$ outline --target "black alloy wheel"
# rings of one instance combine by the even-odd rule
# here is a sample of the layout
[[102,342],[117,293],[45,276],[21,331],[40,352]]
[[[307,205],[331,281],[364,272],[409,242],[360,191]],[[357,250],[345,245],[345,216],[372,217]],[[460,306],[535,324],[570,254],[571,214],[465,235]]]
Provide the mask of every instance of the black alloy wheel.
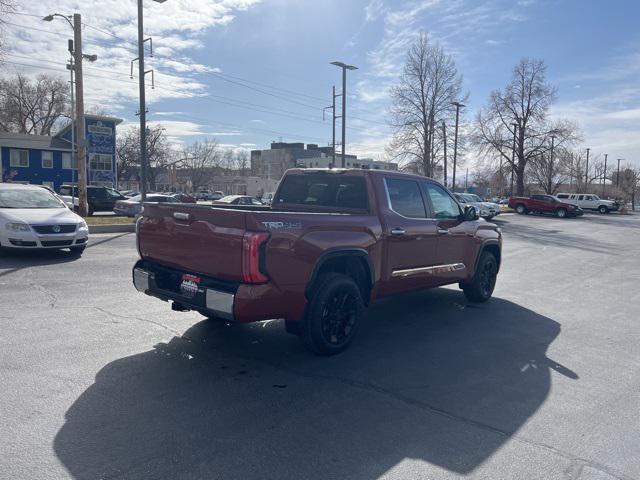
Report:
[[310,295],[310,300],[304,320],[301,325],[301,336],[304,343],[307,348],[317,354],[324,355],[332,355],[340,352],[347,348],[355,336],[361,319],[364,315],[365,308],[360,289],[353,279],[346,275],[338,273],[328,273],[320,276],[315,283]]
[[491,298],[497,281],[498,265],[495,257],[491,252],[483,251],[473,277],[469,283],[465,283],[460,285],[467,299],[473,302],[485,302]]

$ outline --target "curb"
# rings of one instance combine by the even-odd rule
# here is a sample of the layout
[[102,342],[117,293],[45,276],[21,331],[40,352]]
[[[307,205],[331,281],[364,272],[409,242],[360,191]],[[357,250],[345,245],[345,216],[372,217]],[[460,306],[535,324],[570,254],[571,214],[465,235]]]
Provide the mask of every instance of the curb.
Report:
[[89,234],[112,233],[130,233],[135,232],[135,224],[134,223],[130,224],[117,224],[95,225],[89,225]]

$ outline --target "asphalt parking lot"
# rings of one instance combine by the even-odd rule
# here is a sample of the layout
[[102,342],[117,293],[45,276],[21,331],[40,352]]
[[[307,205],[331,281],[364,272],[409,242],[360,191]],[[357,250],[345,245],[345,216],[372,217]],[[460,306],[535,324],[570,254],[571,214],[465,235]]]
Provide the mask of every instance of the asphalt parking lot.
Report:
[[493,300],[483,305],[470,305],[455,287],[405,295],[374,304],[355,344],[345,354],[330,358],[312,357],[277,321],[248,325],[228,325],[193,314],[171,312],[169,305],[135,292],[129,274],[137,255],[133,235],[95,235],[81,260],[64,252],[0,257],[1,383],[0,478],[13,479],[444,479],[465,477],[483,479],[640,479],[640,216],[589,215],[576,219],[505,215],[497,219],[504,232],[504,261]]

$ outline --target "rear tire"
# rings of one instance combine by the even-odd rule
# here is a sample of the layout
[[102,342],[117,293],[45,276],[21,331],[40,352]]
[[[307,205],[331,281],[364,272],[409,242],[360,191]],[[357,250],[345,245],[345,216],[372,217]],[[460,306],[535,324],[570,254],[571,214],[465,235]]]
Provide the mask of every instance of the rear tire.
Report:
[[461,284],[461,287],[467,300],[480,303],[485,302],[491,298],[496,283],[498,267],[496,258],[492,253],[485,251],[482,253],[472,280],[466,284]]
[[559,208],[556,212],[557,217],[561,218],[565,218],[567,214],[567,210],[563,208]]
[[341,352],[347,348],[354,338],[365,311],[365,307],[358,286],[351,277],[337,273],[328,273],[322,275],[317,282],[302,325],[301,338],[306,348],[319,355],[333,355]]
[[598,210],[601,214],[605,214],[609,213],[609,208],[603,205],[599,207]]
[[518,204],[515,209],[517,213],[522,215],[527,213],[527,210],[524,204]]

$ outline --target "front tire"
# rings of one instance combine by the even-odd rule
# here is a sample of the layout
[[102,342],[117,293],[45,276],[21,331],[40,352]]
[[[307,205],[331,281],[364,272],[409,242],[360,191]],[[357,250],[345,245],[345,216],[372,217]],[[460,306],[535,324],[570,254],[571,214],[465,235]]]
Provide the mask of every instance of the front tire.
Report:
[[467,284],[461,285],[462,289],[467,300],[480,303],[485,302],[491,298],[496,283],[498,267],[496,258],[492,253],[485,251],[482,253],[472,280]]
[[524,204],[518,204],[516,207],[516,211],[517,213],[522,215],[527,213],[527,210]]
[[559,208],[556,212],[557,217],[561,218],[565,218],[567,214],[567,210],[563,208]]
[[598,210],[601,214],[605,214],[609,213],[609,208],[603,205],[599,207]]
[[306,348],[319,355],[333,355],[341,352],[347,348],[354,338],[365,311],[365,307],[358,286],[351,277],[336,273],[329,273],[321,276],[316,283],[311,301],[308,307],[302,327],[301,337]]
[[73,255],[80,256],[82,255],[86,247],[87,246],[83,246],[79,247],[70,247],[70,250]]

